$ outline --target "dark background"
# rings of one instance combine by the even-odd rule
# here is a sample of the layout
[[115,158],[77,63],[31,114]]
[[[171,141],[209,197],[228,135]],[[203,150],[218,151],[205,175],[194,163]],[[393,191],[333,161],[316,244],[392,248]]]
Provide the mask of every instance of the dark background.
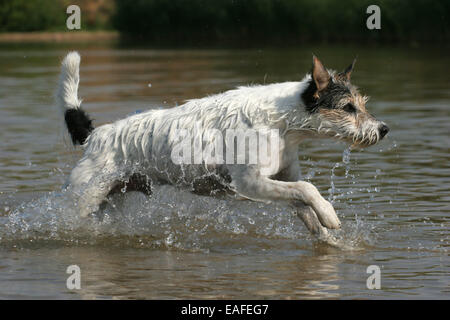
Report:
[[[423,43],[447,43],[450,38],[449,25],[450,1],[446,0],[295,0],[138,0],[93,0],[89,1],[47,0],[0,0],[0,32],[63,31],[68,31],[65,25],[67,5],[79,4],[82,14],[82,31],[103,30],[119,31],[122,37],[128,39],[136,39],[143,43],[184,45],[201,44],[296,44],[308,42],[334,43],[349,42],[404,43],[415,45]],[[367,30],[366,21],[369,16],[366,12],[368,5],[379,5],[381,12],[381,30]]]

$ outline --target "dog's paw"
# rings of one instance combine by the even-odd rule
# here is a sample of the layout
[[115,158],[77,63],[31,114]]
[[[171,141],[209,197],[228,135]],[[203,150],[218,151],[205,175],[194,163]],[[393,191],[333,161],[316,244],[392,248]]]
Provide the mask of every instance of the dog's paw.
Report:
[[86,205],[80,205],[79,208],[79,214],[81,218],[85,218],[89,216],[90,214],[95,212],[100,209],[98,205],[90,205],[84,204]]
[[323,200],[318,202],[314,204],[313,208],[316,213],[321,224],[325,227],[331,229],[340,229],[341,225],[341,223],[331,203],[324,199]]
[[314,211],[311,207],[306,205],[303,202],[297,201],[292,202],[298,216],[303,222],[307,228],[311,233],[311,234],[316,235],[320,233],[320,229],[324,228],[321,224],[317,217],[316,213]]

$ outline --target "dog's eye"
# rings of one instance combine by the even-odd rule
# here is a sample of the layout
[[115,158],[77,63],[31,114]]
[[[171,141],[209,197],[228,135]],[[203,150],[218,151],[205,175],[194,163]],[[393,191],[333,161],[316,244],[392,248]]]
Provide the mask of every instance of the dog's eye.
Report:
[[356,109],[352,104],[349,103],[347,104],[343,107],[344,112],[345,111],[351,113],[356,113]]

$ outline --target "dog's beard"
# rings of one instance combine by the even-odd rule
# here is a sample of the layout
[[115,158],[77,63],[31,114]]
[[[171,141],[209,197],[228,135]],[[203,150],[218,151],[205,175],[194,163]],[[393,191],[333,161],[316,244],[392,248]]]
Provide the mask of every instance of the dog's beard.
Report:
[[355,134],[352,140],[352,147],[359,148],[363,148],[371,146],[379,142],[380,138],[380,136],[378,132],[374,130],[371,130],[371,131]]
[[322,127],[315,130],[310,128],[311,131],[316,131],[318,135],[323,138],[329,138],[341,141],[350,145],[352,149],[357,149],[366,148],[374,145],[379,142],[380,138],[379,134],[375,131],[371,131],[365,134],[357,132],[356,133],[350,132],[342,132],[334,130],[331,128]]

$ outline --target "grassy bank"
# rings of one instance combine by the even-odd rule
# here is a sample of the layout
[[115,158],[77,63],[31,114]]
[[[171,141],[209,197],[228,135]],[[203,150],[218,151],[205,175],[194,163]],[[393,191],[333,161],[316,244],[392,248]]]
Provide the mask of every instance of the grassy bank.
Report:
[[59,43],[70,42],[94,42],[115,41],[119,39],[119,33],[115,31],[77,31],[73,32],[16,32],[0,33],[0,43],[12,43],[19,42],[21,43],[26,42],[30,43],[37,42],[48,42],[50,43],[55,42]]
[[[65,9],[70,4],[78,4],[81,9],[82,31],[97,30],[117,30],[125,39],[137,40],[141,43],[182,45],[203,44],[299,44],[309,42],[333,42],[338,43],[351,42],[386,43],[448,43],[450,39],[450,1],[446,0],[257,0],[102,0],[95,1],[81,0],[12,0],[4,1],[0,0],[0,32],[68,31],[65,25],[67,16]],[[381,30],[370,30],[366,27],[367,7],[374,4],[381,8]],[[65,37],[57,35],[57,39]]]
[[83,31],[111,30],[111,18],[115,11],[115,0],[98,0],[94,1],[90,0],[0,0],[0,32],[40,32],[44,31],[63,32],[68,30],[66,26],[66,20],[68,17],[66,10],[68,6],[74,4],[79,6],[81,10],[81,26]]

